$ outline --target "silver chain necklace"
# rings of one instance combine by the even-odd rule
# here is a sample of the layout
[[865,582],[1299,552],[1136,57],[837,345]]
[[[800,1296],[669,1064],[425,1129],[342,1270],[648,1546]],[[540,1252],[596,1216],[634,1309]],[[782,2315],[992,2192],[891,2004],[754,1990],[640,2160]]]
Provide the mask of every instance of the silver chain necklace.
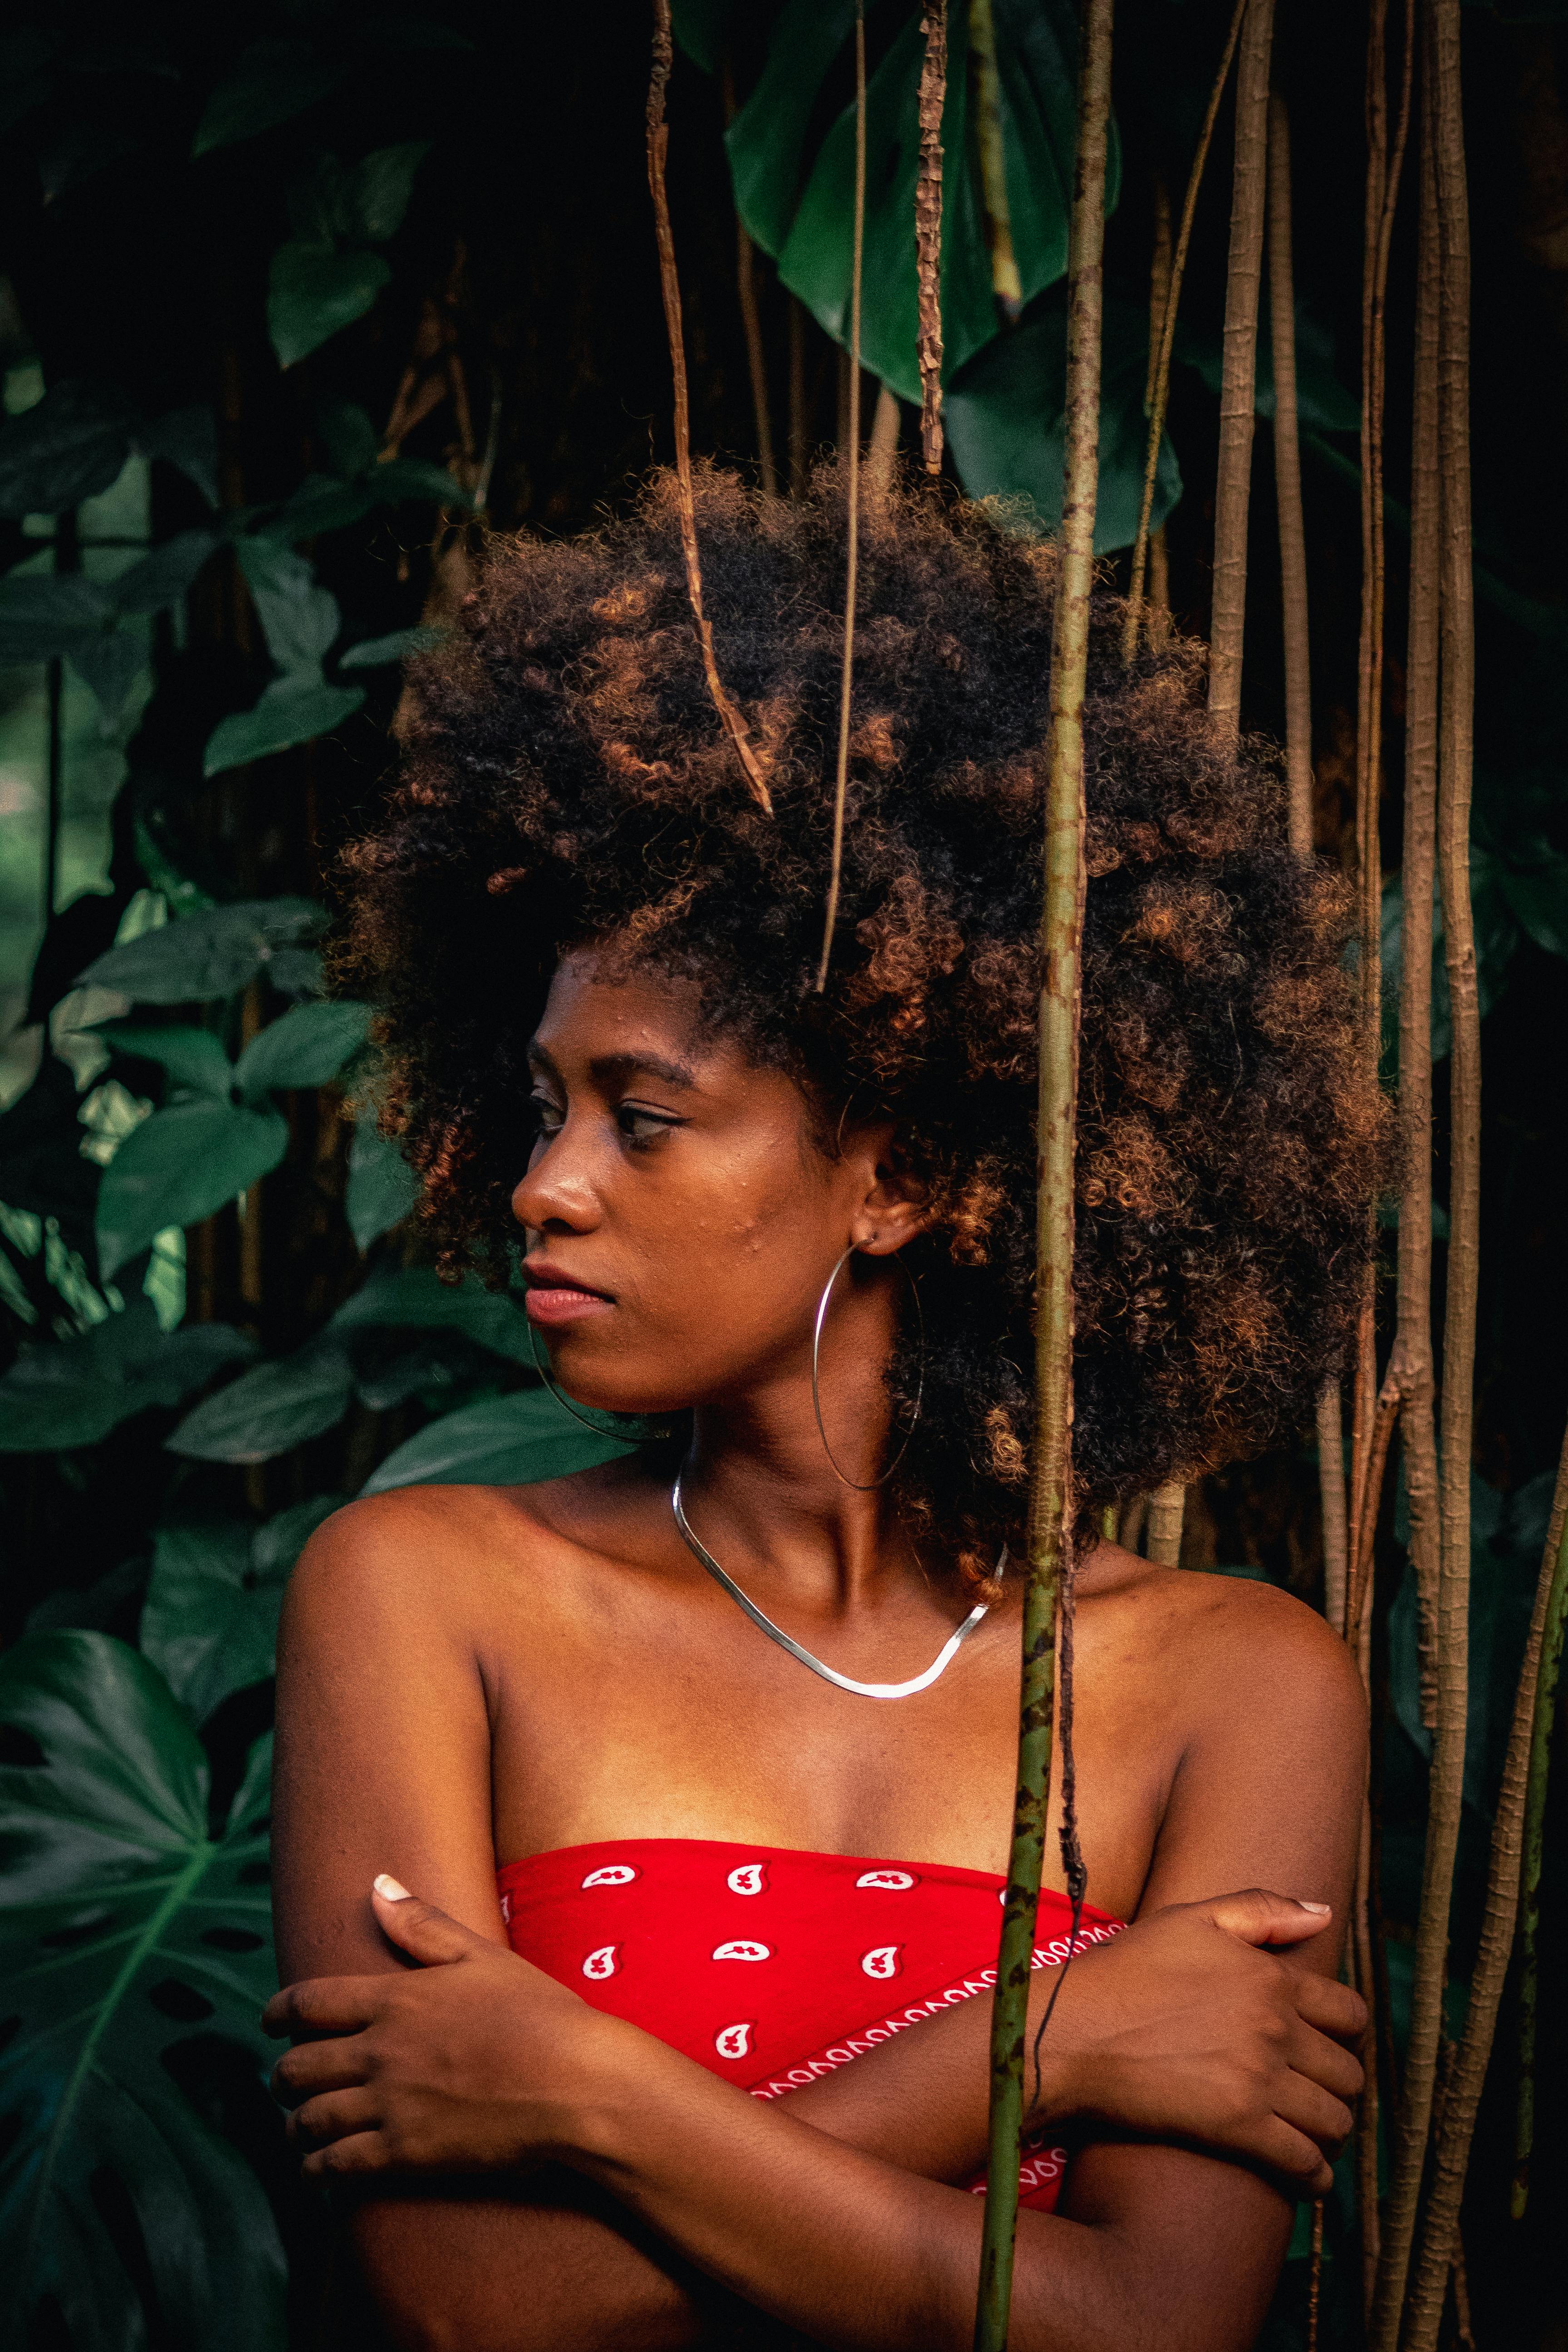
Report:
[[[680,1477],[678,1474],[670,1494],[677,1530],[700,1562],[763,1633],[818,1676],[837,1688],[856,1696],[882,1700],[904,1699],[933,1685],[988,1612],[987,1603],[978,1603],[949,1638],[931,1665],[922,1674],[901,1683],[868,1683],[850,1678],[827,1665],[786,1633],[757,1606],[710,1554],[692,1530],[682,1507]],[[999,1575],[1005,1567],[1006,1553],[1005,1548],[996,1570]]]

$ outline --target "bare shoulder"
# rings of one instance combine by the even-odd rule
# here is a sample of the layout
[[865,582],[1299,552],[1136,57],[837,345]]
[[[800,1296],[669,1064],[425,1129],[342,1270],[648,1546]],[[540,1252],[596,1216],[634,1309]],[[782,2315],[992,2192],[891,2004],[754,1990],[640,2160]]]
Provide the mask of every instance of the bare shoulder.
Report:
[[582,1570],[635,1538],[640,1497],[633,1464],[615,1463],[555,1480],[518,1486],[431,1485],[400,1488],[350,1502],[310,1537],[290,1580],[287,1615],[322,1627],[337,1619],[351,1622],[362,1638],[377,1623],[419,1622],[426,1629],[482,1627],[502,1591],[515,1592],[520,1581],[568,1604],[575,1569]]
[[1315,1719],[1336,1743],[1364,1737],[1365,1700],[1358,1668],[1344,1643],[1324,1619],[1300,1600],[1266,1581],[1185,1569],[1168,1569],[1102,1546],[1086,1595],[1104,1603],[1105,1634],[1121,1654],[1138,1663],[1167,1689],[1181,1692],[1188,1717],[1217,1714],[1230,1720],[1262,1716],[1277,1726],[1302,1727]]

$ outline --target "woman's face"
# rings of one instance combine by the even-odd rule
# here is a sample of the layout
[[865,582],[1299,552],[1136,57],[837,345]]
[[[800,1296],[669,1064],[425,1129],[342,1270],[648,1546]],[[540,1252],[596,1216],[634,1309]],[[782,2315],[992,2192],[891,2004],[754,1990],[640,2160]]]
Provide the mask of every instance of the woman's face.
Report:
[[807,1101],[789,1076],[751,1065],[732,1045],[700,1030],[698,985],[648,976],[606,979],[586,951],[559,967],[531,1052],[540,1136],[511,1205],[527,1235],[528,1311],[548,1344],[554,1374],[574,1398],[601,1409],[648,1414],[708,1402],[808,1369],[816,1305],[837,1261],[852,1242],[884,1255],[919,1229],[919,1211],[885,1161],[889,1129],[856,1129],[835,1158],[813,1142]]

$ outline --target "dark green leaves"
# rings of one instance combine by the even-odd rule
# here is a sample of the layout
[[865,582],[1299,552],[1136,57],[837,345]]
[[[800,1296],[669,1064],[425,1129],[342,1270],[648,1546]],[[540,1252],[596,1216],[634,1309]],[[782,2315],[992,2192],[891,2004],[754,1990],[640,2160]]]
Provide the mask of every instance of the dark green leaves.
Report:
[[94,383],[68,380],[54,386],[34,406],[0,425],[0,515],[18,519],[28,513],[58,514],[108,488],[119,475],[127,455],[132,420],[129,404],[118,394]]
[[270,1108],[261,1111],[208,1099],[182,1100],[146,1119],[122,1142],[104,1173],[97,1204],[96,1227],[101,1276],[106,1281],[167,1227],[195,1224],[238,1196],[280,1163],[289,1144],[289,1122]]
[[330,93],[344,77],[346,62],[325,60],[303,39],[256,41],[244,52],[234,73],[214,90],[203,113],[192,152],[195,157],[245,140],[298,116]]
[[268,288],[268,325],[280,364],[287,369],[369,310],[392,272],[384,257],[369,249],[391,237],[402,223],[417,166],[427,150],[426,142],[412,142],[376,151],[351,167],[332,154],[321,154],[290,190],[290,210],[298,234],[274,256]]
[[374,1328],[457,1330],[508,1360],[531,1369],[538,1367],[526,1315],[512,1296],[488,1291],[474,1278],[456,1284],[443,1283],[432,1268],[407,1268],[383,1265],[374,1270],[358,1292],[336,1312],[331,1328],[339,1332]]
[[434,1422],[396,1450],[377,1468],[362,1491],[367,1495],[422,1483],[525,1484],[567,1475],[621,1457],[630,1447],[582,1427],[542,1388],[476,1402]]
[[195,1722],[203,1722],[229,1694],[272,1676],[279,1612],[288,1577],[309,1536],[342,1504],[342,1496],[314,1496],[279,1514],[258,1529],[237,1520],[170,1527],[159,1530],[141,1627],[141,1648],[163,1672],[174,1694]]
[[[824,80],[854,26],[849,0],[793,0],[777,23],[762,78],[726,135],[738,207],[750,234],[778,260],[780,276],[838,341],[846,339],[852,247],[854,109],[840,113],[813,157],[807,142]],[[1014,299],[1026,301],[1065,275],[1075,130],[1076,16],[1067,0],[994,0],[997,108],[1010,247],[1017,275]],[[911,15],[873,77],[868,94],[868,167],[862,337],[864,363],[906,400],[920,399],[913,204],[918,159],[917,96],[922,49],[918,19]],[[996,334],[1000,323],[992,252],[999,236],[999,190],[987,184],[974,107],[968,13],[952,11],[943,137],[945,154],[942,283],[945,371],[951,377]]]
[[150,2340],[110,2220],[118,2204],[136,2218],[157,2316],[170,2343],[273,2352],[282,2335],[283,2256],[266,2197],[252,2169],[210,2129],[177,2083],[179,2060],[195,2030],[237,2044],[259,2069],[268,2058],[257,2014],[275,1984],[267,1885],[268,1754],[257,1749],[217,1843],[207,1838],[207,1766],[198,1741],[153,1665],[103,1633],[58,1631],[27,1637],[0,1660],[0,1720],[39,1761],[0,1767],[0,1970],[10,2026],[0,2064],[0,2334],[17,2346],[35,2340],[33,2315],[52,2297],[75,2352],[121,2352]]
[[94,1444],[128,1417],[153,1406],[173,1407],[226,1367],[254,1356],[255,1342],[225,1324],[191,1325],[164,1336],[150,1300],[139,1298],[79,1337],[26,1348],[0,1381],[0,1453],[66,1449]]
[[168,1441],[170,1451],[190,1458],[244,1464],[263,1463],[334,1426],[346,1411],[353,1390],[353,1368],[346,1349],[323,1334],[289,1357],[255,1368],[204,1402],[181,1423]]
[[268,688],[253,709],[221,720],[209,739],[204,757],[204,774],[208,777],[294,747],[330,731],[359,709],[364,698],[361,689],[333,686],[309,673],[280,678]]
[[253,1108],[262,1103],[268,1090],[321,1087],[333,1079],[365,1042],[371,1017],[367,1005],[341,1000],[297,1004],[263,1030],[242,1053],[233,1075],[243,1099]]
[[275,953],[315,936],[326,925],[326,913],[308,900],[286,897],[268,900],[239,902],[208,908],[143,934],[102,954],[79,976],[79,985],[112,989],[140,1003],[175,1003],[226,997],[244,986],[268,964]]
[[421,1191],[419,1179],[394,1140],[378,1134],[374,1108],[360,1118],[350,1148],[344,1212],[357,1247],[363,1254],[375,1238],[401,1222],[413,1209]]
[[374,639],[365,640],[347,649],[341,656],[339,667],[344,669],[386,665],[431,649],[441,642],[442,633],[431,627],[413,626]]

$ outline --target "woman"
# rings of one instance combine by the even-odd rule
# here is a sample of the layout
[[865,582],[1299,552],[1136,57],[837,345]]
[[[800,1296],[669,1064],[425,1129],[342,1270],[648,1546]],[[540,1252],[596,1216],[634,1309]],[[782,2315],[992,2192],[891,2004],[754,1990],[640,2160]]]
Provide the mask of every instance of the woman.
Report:
[[[499,542],[453,644],[413,673],[405,782],[383,828],[354,850],[349,976],[382,1003],[394,1121],[426,1180],[424,1217],[447,1265],[524,1265],[530,1315],[568,1410],[647,1415],[662,1433],[607,1466],[532,1487],[418,1487],[353,1505],[316,1536],[291,1584],[280,1654],[278,1801],[279,2082],[308,2171],[354,2183],[358,2253],[394,2341],[475,2351],[760,2342],[773,2330],[831,2347],[959,2347],[970,2341],[982,2210],[989,2002],[1014,1777],[1030,1362],[1036,943],[1053,559],[972,509],[900,502],[863,552],[843,900],[826,989],[817,993],[843,574],[841,497],[829,476],[807,502],[757,504],[716,475],[700,485],[699,526],[720,667],[761,747],[773,810],[751,796],[712,710],[689,621],[669,486],[586,542]],[[1299,1427],[1358,1297],[1380,1116],[1352,1055],[1339,887],[1284,848],[1274,763],[1209,737],[1191,647],[1121,667],[1108,599],[1091,663],[1077,1288],[1077,1785],[1089,1904],[1031,2088],[1013,2319],[1015,2352],[1249,2345],[1273,2290],[1298,2195],[1321,2194],[1359,2081],[1360,2004],[1334,1981],[1363,1787],[1359,1682],[1322,1621],[1267,1586],[1165,1570],[1093,1537],[1107,1506]],[[1042,1895],[1033,2020],[1069,1945],[1061,1877]]]

